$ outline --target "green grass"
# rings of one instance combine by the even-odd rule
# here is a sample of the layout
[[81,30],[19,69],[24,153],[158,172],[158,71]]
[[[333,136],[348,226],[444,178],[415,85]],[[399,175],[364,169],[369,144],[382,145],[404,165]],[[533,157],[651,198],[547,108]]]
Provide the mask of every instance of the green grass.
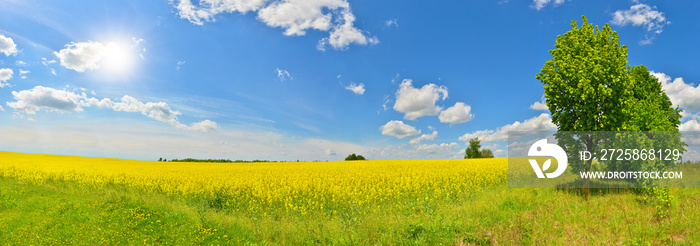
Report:
[[593,190],[591,197],[585,200],[576,190],[560,189],[509,189],[503,186],[466,197],[417,207],[398,207],[387,204],[379,207],[349,208],[346,213],[333,214],[287,215],[243,214],[217,209],[210,200],[193,197],[177,197],[149,192],[135,192],[123,187],[113,185],[101,188],[85,187],[72,182],[52,180],[39,184],[27,183],[11,178],[0,178],[0,245],[97,245],[169,244],[180,245],[200,244],[243,245],[499,245],[557,244],[562,245],[611,245],[696,245],[700,244],[700,191],[696,189],[671,189],[672,200],[669,218],[658,218],[653,205],[643,200],[643,196],[627,189],[605,189]]

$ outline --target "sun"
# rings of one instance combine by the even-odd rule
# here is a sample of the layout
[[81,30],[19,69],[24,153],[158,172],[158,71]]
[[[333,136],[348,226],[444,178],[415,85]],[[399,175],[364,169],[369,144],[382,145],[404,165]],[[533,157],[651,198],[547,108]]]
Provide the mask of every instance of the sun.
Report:
[[111,73],[124,74],[130,71],[134,61],[133,60],[134,56],[133,51],[129,46],[113,42],[110,42],[104,47],[102,59],[100,67],[106,71]]

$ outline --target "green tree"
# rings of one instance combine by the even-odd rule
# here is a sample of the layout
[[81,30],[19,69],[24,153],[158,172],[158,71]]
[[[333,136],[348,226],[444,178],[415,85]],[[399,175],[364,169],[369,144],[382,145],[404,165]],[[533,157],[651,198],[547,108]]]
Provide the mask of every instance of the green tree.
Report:
[[494,156],[493,152],[489,149],[481,149],[480,154],[482,159],[483,158],[494,158]]
[[[627,60],[627,46],[619,44],[617,32],[613,31],[607,23],[601,28],[594,26],[583,16],[583,24],[579,27],[576,21],[572,21],[572,29],[557,37],[554,49],[549,51],[553,58],[546,62],[536,78],[543,83],[546,103],[552,116],[552,121],[558,128],[557,138],[568,154],[572,155],[583,149],[591,151],[606,141],[598,135],[582,133],[577,135],[572,135],[564,132],[573,131],[676,131],[680,122],[680,109],[672,108],[672,104],[663,91],[658,80],[649,73],[645,66],[629,67]],[[585,162],[570,158],[571,171],[575,172],[591,170],[592,160]],[[585,179],[584,186],[588,187],[589,180]],[[639,142],[650,143],[640,138]],[[586,196],[590,191],[584,189]]]
[[[547,105],[551,113],[552,121],[558,127],[558,132],[573,131],[618,131],[623,130],[623,124],[629,115],[628,110],[634,92],[631,79],[629,79],[627,60],[627,47],[619,43],[617,32],[611,30],[608,23],[602,29],[589,23],[584,15],[583,22],[580,28],[575,20],[571,22],[572,30],[558,36],[556,40],[555,49],[549,51],[553,58],[546,62],[536,78],[544,84],[544,92]],[[558,141],[567,149],[567,153],[572,154],[581,149],[591,150],[602,141],[593,135],[575,136],[557,134]],[[591,171],[592,160],[585,162],[571,162],[572,171]],[[590,180],[586,179],[583,184],[587,187]],[[588,195],[588,188],[584,191]]]
[[159,158],[158,162],[159,160],[159,162],[163,161],[163,160],[162,156],[161,158]]
[[366,158],[361,155],[357,155],[354,153],[345,158],[346,161],[361,160],[366,160]]
[[480,141],[478,138],[474,138],[469,141],[469,146],[465,151],[465,159],[481,158],[481,154],[479,150],[481,147]]
[[597,26],[593,27],[584,16],[582,27],[578,27],[576,21],[572,21],[572,30],[558,36],[556,40],[555,49],[550,51],[552,59],[547,61],[536,78],[544,84],[544,91],[547,105],[551,113],[552,122],[557,125],[559,131],[615,131],[622,130],[622,124],[626,119],[626,108],[633,93],[632,81],[628,78],[627,53],[627,47],[619,43],[617,33],[611,30],[608,23],[601,29]]
[[492,158],[494,157],[493,152],[489,149],[481,149],[481,145],[480,142],[482,141],[477,138],[473,138],[475,139],[471,139],[469,143],[469,147],[465,150],[465,159],[484,158]]
[[663,90],[661,83],[655,76],[651,75],[646,66],[641,65],[632,67],[629,73],[630,77],[634,84],[633,91],[634,99],[631,106],[631,118],[623,124],[623,128],[627,130],[640,131],[678,131],[682,111],[678,107],[674,108],[670,99]]
[[[623,134],[618,138],[626,141],[613,141],[606,146],[618,148],[622,147],[652,149],[678,149],[684,152],[686,144],[681,141],[678,131],[682,111],[678,107],[674,108],[672,102],[663,90],[662,85],[655,76],[651,75],[645,65],[631,67],[629,73],[630,79],[633,83],[633,95],[628,108],[628,120],[623,123],[623,130],[646,132],[643,134],[637,133]],[[608,170],[653,171],[661,171],[673,165],[673,161],[624,161],[611,160],[607,164]]]

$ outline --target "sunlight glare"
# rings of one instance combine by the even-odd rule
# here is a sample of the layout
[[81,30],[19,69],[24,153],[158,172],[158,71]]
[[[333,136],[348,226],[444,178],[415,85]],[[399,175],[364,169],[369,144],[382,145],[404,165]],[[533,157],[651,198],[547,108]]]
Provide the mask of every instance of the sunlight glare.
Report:
[[129,71],[133,62],[133,58],[132,51],[128,46],[121,45],[116,43],[111,42],[106,45],[104,50],[102,63],[101,64],[102,68],[109,72],[114,73],[118,73],[122,74]]

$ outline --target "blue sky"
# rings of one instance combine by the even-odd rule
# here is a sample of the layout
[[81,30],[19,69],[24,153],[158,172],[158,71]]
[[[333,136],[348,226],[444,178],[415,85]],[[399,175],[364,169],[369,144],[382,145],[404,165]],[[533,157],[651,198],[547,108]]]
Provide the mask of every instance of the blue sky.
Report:
[[542,100],[542,84],[534,78],[550,55],[556,36],[571,29],[571,20],[581,21],[582,14],[597,26],[609,23],[628,47],[630,65],[644,64],[660,79],[675,105],[685,109],[682,130],[700,130],[700,51],[697,45],[700,23],[695,16],[700,7],[697,1],[584,1],[580,0],[490,1],[457,1],[430,3],[423,1],[272,0],[200,1],[0,1],[0,150],[9,151],[146,159],[195,157],[210,158],[290,160],[339,160],[353,152],[373,159],[418,158],[462,158],[467,140],[475,136],[484,139],[483,146],[494,149],[498,156],[505,156],[504,136],[511,130],[553,130],[548,111],[537,105]]

